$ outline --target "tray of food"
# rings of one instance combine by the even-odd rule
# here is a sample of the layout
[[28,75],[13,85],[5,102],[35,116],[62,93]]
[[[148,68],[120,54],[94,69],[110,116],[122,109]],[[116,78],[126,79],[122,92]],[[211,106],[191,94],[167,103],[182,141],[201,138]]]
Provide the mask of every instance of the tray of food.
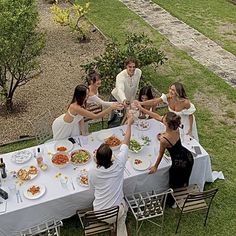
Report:
[[34,179],[38,174],[39,173],[37,167],[36,167],[32,165],[33,166],[27,166],[22,168],[18,170],[16,176],[17,174],[17,178],[23,181],[30,180]]
[[91,156],[90,152],[84,149],[74,150],[70,155],[71,157],[70,159],[71,163],[75,164],[76,165],[82,165],[86,164],[91,160]]
[[59,152],[53,155],[51,160],[53,165],[57,167],[62,168],[66,166],[67,166],[70,161],[70,159],[69,154],[68,154],[64,152]]
[[111,149],[114,150],[118,149],[120,147],[121,143],[121,141],[117,136],[113,135],[109,137],[105,140],[105,144],[108,144]]

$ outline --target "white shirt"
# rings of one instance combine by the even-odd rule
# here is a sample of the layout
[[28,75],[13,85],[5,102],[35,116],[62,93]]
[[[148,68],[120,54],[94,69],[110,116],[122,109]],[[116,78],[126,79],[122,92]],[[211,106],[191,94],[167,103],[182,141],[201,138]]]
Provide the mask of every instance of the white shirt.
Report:
[[128,159],[128,146],[125,144],[121,144],[120,151],[113,163],[110,167],[106,169],[103,167],[91,169],[89,173],[89,182],[90,186],[94,191],[95,199],[93,203],[94,210],[99,210],[109,208],[113,206],[119,206],[121,203],[124,196],[123,192],[124,170],[126,162]]
[[126,69],[120,72],[116,77],[116,86],[112,91],[111,93],[115,98],[118,102],[122,102],[126,99],[128,101],[132,102],[135,98],[135,96],[138,90],[139,83],[141,76],[142,72],[140,69],[136,68],[133,76],[130,77],[128,74]]

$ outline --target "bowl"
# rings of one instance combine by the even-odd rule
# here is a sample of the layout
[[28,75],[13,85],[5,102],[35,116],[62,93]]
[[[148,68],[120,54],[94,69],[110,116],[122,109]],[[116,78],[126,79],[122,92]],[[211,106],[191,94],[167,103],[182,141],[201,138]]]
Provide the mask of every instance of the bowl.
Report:
[[66,167],[70,161],[70,157],[68,153],[64,152],[58,152],[53,155],[51,160],[53,165],[57,167],[62,168]]
[[70,156],[70,160],[72,164],[77,165],[82,165],[86,164],[90,161],[91,157],[91,156],[90,152],[85,149],[79,149],[77,150],[76,150],[72,152],[71,152]]
[[143,149],[143,145],[138,141],[135,139],[131,139],[129,145],[129,149],[131,152],[138,153]]
[[109,146],[112,150],[116,150],[120,147],[121,143],[121,141],[117,136],[113,135],[104,140],[104,143],[109,145]]

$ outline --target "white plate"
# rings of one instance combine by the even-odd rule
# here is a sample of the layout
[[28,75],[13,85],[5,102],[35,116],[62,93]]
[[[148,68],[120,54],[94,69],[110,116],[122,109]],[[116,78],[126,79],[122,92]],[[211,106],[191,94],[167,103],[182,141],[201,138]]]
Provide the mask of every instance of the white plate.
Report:
[[[37,199],[41,197],[45,194],[46,190],[46,189],[45,185],[41,184],[31,184],[33,185],[28,185],[23,191],[24,196],[28,199],[32,200]],[[34,195],[30,192],[28,192],[28,189],[33,186],[39,186],[40,188],[40,192],[39,192]]]
[[[148,159],[137,158],[133,158],[132,161],[132,165],[135,170],[147,170],[150,166],[150,160]],[[143,162],[139,164],[135,164],[135,160],[139,160]]]
[[22,164],[27,162],[28,161],[33,157],[33,153],[27,150],[21,150],[23,151],[19,151],[13,154],[11,158],[12,161],[18,164]]
[[129,151],[134,153],[138,153],[142,150],[144,146],[142,145],[142,141],[140,141],[136,139],[132,139],[130,140],[134,140],[138,142],[141,146],[141,148],[140,149],[136,151],[137,150],[131,150],[129,147]]
[[[86,176],[81,174],[80,176],[76,177],[76,181],[78,185],[85,187],[89,187],[89,184],[85,184],[80,181],[81,177],[82,176]],[[87,176],[88,176],[88,175],[87,174]]]
[[139,130],[144,131],[149,129],[150,127],[150,125],[148,121],[146,120],[140,120],[136,123],[135,127]]
[[37,169],[37,173],[35,174],[29,174],[30,178],[31,179],[21,179],[18,175],[19,170],[22,170],[20,169],[25,170],[28,172],[31,166],[28,166],[20,168],[17,172],[17,178],[20,180],[24,181],[31,180],[37,177],[37,176],[39,172],[38,168],[36,166],[32,165],[32,167],[34,167]]
[[62,146],[68,149],[64,151],[67,152],[68,152],[72,150],[73,149],[73,145],[72,142],[71,142],[68,140],[59,140],[58,142],[57,140],[54,146],[55,150],[58,152],[57,148],[59,147],[63,147]]

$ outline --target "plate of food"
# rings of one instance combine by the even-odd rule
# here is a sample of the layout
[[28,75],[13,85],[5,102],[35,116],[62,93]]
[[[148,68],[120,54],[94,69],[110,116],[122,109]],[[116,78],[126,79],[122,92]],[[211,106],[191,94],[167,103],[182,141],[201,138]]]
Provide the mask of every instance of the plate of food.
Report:
[[59,152],[53,155],[51,160],[54,166],[61,168],[62,168],[68,165],[68,164],[70,160],[70,158],[68,154],[64,152]]
[[35,178],[38,174],[39,173],[37,167],[36,167],[32,165],[33,166],[27,166],[22,168],[18,170],[16,174],[18,179],[23,180],[21,181],[31,180]]
[[109,138],[109,137],[113,135],[112,131],[110,130],[103,130],[99,132],[96,137],[100,142],[105,142],[103,141]]
[[88,171],[86,169],[82,169],[84,170],[81,170],[79,175],[76,179],[77,184],[81,186],[87,187],[89,186],[88,177]]
[[111,149],[114,150],[118,149],[120,147],[121,143],[121,141],[117,136],[113,135],[104,140],[106,145],[107,143]]
[[135,139],[131,139],[129,145],[129,150],[132,152],[136,153],[140,152],[143,148],[143,146],[140,142]]
[[70,159],[71,163],[75,164],[76,165],[83,165],[89,162],[91,158],[91,156],[90,152],[84,149],[79,149],[74,151],[70,154],[71,158]]
[[68,152],[72,150],[73,148],[73,143],[68,140],[59,140],[58,142],[57,140],[54,146],[55,150],[58,152]]
[[138,158],[133,158],[132,161],[132,165],[135,170],[147,170],[150,166],[150,161],[149,159],[145,159],[137,157]]
[[33,153],[27,150],[21,150],[23,151],[19,151],[13,154],[11,158],[12,161],[18,164],[22,164],[27,162],[33,157]]
[[41,197],[45,194],[46,190],[46,189],[45,185],[41,184],[33,184],[28,186],[24,189],[23,193],[26,198],[31,200],[40,198]]
[[150,124],[149,124],[148,120],[140,120],[136,123],[135,127],[139,130],[144,131],[149,129],[150,128]]

